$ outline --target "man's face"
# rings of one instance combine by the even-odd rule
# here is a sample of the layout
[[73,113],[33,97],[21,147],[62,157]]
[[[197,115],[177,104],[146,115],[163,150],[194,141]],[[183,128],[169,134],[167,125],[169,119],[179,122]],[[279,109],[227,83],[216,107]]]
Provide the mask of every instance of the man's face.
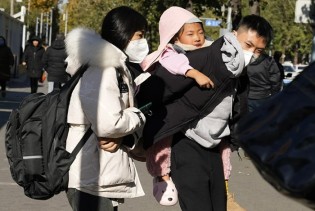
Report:
[[242,49],[254,53],[254,57],[258,58],[263,52],[267,44],[265,38],[262,37],[258,35],[256,31],[244,29],[239,29],[238,31],[234,32],[237,38],[237,39],[241,45]]

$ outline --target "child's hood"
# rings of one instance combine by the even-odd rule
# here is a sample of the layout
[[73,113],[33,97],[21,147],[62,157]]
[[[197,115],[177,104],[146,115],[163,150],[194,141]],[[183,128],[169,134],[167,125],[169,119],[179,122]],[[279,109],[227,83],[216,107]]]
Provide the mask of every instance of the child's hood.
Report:
[[154,62],[156,62],[167,45],[175,35],[185,23],[188,23],[201,22],[196,16],[187,10],[183,8],[175,6],[173,6],[168,9],[164,11],[160,18],[159,24],[159,28],[160,44],[157,51],[155,51],[147,56],[141,64],[141,65],[145,72]]

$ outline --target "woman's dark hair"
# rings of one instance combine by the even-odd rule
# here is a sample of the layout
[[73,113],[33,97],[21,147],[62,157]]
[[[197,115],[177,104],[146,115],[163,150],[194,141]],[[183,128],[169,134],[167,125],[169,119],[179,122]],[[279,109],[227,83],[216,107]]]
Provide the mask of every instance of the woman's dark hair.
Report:
[[143,15],[142,15],[133,9],[129,7],[125,6],[121,6],[113,9],[105,16],[103,22],[101,32],[101,37],[111,43],[117,47],[121,50],[124,50],[127,46],[132,37],[136,31],[145,31],[147,27],[147,22]]
[[244,29],[256,31],[258,35],[264,38],[266,42],[267,46],[268,46],[273,38],[273,31],[272,27],[267,20],[260,16],[256,15],[248,15],[242,18],[242,19],[236,28],[237,31],[240,28],[244,28]]

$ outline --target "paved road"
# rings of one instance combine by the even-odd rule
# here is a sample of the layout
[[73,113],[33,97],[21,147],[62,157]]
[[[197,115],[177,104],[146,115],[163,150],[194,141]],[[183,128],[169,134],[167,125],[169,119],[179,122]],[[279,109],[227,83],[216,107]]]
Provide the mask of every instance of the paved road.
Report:
[[[22,188],[15,184],[11,177],[8,164],[5,153],[4,144],[5,124],[12,108],[15,108],[23,97],[27,96],[30,90],[28,86],[28,81],[26,77],[22,75],[12,80],[9,84],[7,96],[4,100],[0,98],[0,141],[2,144],[0,148],[0,210],[7,211],[57,211],[72,211],[67,202],[65,194],[62,193],[46,201],[39,201],[27,198],[23,193]],[[234,194],[237,201],[245,208],[249,211],[311,211],[308,208],[280,194],[266,182],[262,178],[257,172],[250,160],[246,159],[239,160],[238,156],[234,152],[232,159],[233,166],[232,175],[230,182],[230,189]],[[142,183],[147,195],[136,199],[126,200],[126,203],[119,207],[119,211],[180,211],[179,206],[165,207],[159,205],[154,199],[152,195],[152,178],[147,174],[144,163],[136,163]],[[44,83],[39,89],[40,92],[46,92],[48,86]],[[242,151],[240,154],[243,155]]]

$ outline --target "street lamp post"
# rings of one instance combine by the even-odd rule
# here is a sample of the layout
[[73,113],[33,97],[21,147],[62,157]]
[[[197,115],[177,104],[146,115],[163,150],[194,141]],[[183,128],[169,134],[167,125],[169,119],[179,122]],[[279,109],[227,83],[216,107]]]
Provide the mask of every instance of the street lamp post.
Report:
[[[220,36],[224,35],[225,33],[233,31],[232,30],[232,7],[230,6],[228,6],[227,11],[226,27],[227,28],[221,28],[220,31]],[[224,4],[221,8],[222,16],[223,18],[225,15],[226,8]]]
[[40,20],[37,16],[36,18],[36,22],[35,35],[38,36],[38,30],[40,23],[39,22]]
[[25,6],[21,6],[21,11],[18,13],[12,15],[12,17],[16,18],[20,18],[20,20],[23,24],[22,39],[22,47],[24,52],[26,37],[26,27],[25,22],[26,8]]
[[40,37],[42,40],[43,32],[43,12],[41,12],[40,23]]
[[49,13],[48,12],[44,14],[46,14],[46,26],[45,39],[45,43],[47,46],[49,39]]
[[68,2],[67,2],[65,3],[64,4],[64,8],[63,6],[64,12],[63,17],[63,21],[65,21],[64,32],[65,36],[67,35],[68,25]]
[[49,47],[51,45],[52,39],[52,31],[53,17],[53,7],[50,11],[50,25],[49,40]]
[[10,15],[13,16],[14,14],[14,0],[11,0],[10,5]]
[[21,8],[21,14],[22,12],[21,18],[21,22],[23,22],[23,26],[22,41],[22,45],[23,51],[25,50],[26,40],[26,27],[25,22],[26,8],[27,7],[23,6]]
[[227,21],[227,28],[228,32],[231,32],[232,30],[232,7],[229,6],[228,8]]

